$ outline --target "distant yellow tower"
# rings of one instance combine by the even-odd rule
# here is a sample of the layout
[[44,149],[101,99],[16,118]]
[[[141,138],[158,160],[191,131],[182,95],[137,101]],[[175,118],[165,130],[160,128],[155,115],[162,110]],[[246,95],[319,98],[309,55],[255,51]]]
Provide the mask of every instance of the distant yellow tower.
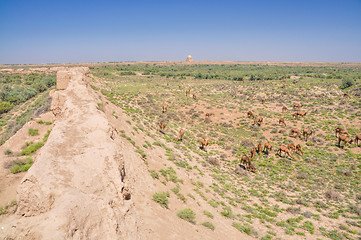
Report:
[[191,55],[187,55],[189,56],[187,57],[186,62],[193,62],[194,61]]

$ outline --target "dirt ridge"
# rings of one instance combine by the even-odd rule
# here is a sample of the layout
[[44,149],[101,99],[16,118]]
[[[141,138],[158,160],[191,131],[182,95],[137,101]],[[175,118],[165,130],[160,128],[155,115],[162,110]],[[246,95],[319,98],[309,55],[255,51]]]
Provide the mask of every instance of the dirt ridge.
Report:
[[[3,221],[1,231],[5,239],[145,239],[144,233],[146,229],[140,227],[142,220],[137,215],[136,206],[131,201],[125,200],[132,197],[130,186],[137,186],[136,182],[139,177],[136,172],[128,178],[124,158],[129,158],[128,164],[136,164],[135,154],[124,149],[121,138],[117,136],[115,128],[111,125],[103,112],[99,110],[97,97],[87,85],[87,74],[90,70],[84,67],[68,68],[71,78],[67,90],[55,91],[52,97],[57,100],[53,101],[52,111],[56,116],[55,124],[46,144],[41,150],[34,164],[22,180],[17,191],[17,198],[18,208],[15,215],[11,215]],[[142,171],[138,171],[139,175],[144,175]],[[147,181],[142,181],[143,186]]]

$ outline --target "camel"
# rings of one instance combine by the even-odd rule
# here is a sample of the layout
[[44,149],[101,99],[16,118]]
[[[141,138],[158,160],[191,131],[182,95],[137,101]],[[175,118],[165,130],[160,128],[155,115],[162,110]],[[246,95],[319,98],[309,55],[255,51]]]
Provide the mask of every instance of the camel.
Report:
[[296,109],[300,109],[302,106],[303,108],[303,104],[295,103],[294,103],[293,108]]
[[302,152],[301,146],[302,145],[298,144],[296,146],[296,153],[300,154],[298,155],[303,155],[303,150]]
[[335,131],[336,133],[336,138],[338,133],[339,135],[342,134],[348,135],[348,134],[347,130],[340,127],[337,127]]
[[253,117],[251,118],[255,119],[255,117],[251,111],[248,111],[247,116],[249,117]]
[[162,113],[165,113],[167,110],[167,105],[163,105],[162,108]]
[[285,106],[282,107],[282,112],[287,112],[288,110],[289,109]]
[[267,99],[265,97],[261,99],[262,103],[264,104]]
[[212,113],[207,113],[206,112],[205,117],[208,118],[213,115],[215,114]]
[[264,151],[267,151],[267,155],[272,149],[272,144],[271,144],[267,141],[264,145]]
[[280,119],[279,120],[279,124],[283,123],[286,128],[286,124],[284,119],[282,118]]
[[298,111],[292,115],[294,116],[292,117],[297,118],[299,116],[307,116],[305,115],[309,112]]
[[255,156],[256,150],[257,149],[253,148],[251,150],[251,161]]
[[277,152],[278,155],[282,157],[281,153],[283,152],[293,159],[293,156],[291,155],[289,150],[287,146],[281,145],[283,146],[280,146]]
[[193,94],[193,99],[197,100],[197,95],[195,94]]
[[361,140],[361,133],[360,133],[356,135],[355,140],[356,145],[358,146],[358,141]]
[[159,125],[161,132],[163,132],[167,124],[166,123],[160,122]]
[[306,128],[304,129],[303,130],[303,136],[305,140],[306,141],[307,141],[309,136],[311,136],[313,133],[313,131]]
[[301,134],[300,130],[296,128],[294,128],[291,130],[291,134],[292,136],[295,132],[296,134],[295,138],[299,137]]
[[251,162],[250,161],[248,170],[252,171],[252,172],[256,173],[256,169],[254,164]]
[[185,93],[186,95],[187,97],[189,93],[190,95],[190,89],[188,89],[188,91],[187,89]]
[[206,147],[206,145],[207,147],[209,143],[203,136],[202,139],[200,141],[201,145],[201,149],[202,149],[206,152],[207,152]]
[[292,144],[288,144],[287,147],[289,149],[290,153],[292,153],[296,151],[296,146],[295,145],[291,143]]
[[341,142],[344,142],[344,146],[348,143],[352,144],[353,140],[354,139],[350,139],[345,135],[339,135],[338,138],[338,144],[341,148]]
[[259,155],[262,151],[263,149],[263,147],[262,143],[259,143],[257,147],[257,151]]
[[179,89],[183,88],[181,87],[183,86],[179,85]]
[[263,122],[263,117],[260,117],[257,121],[258,125],[261,126],[261,125],[264,121]]
[[175,140],[176,141],[182,141],[184,133],[184,130],[182,129],[180,129],[178,136]]
[[248,165],[249,166],[251,162],[250,158],[248,156],[244,155],[241,157],[241,163],[245,165],[246,167]]

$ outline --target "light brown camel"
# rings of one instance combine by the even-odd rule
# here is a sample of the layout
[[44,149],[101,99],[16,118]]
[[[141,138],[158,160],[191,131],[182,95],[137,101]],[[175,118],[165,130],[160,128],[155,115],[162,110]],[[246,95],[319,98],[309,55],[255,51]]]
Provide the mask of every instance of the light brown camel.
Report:
[[279,124],[283,123],[286,128],[286,124],[284,119],[282,118],[280,119],[279,120]]
[[271,145],[268,141],[264,144],[264,151],[268,152],[267,153],[267,154],[271,151],[273,146],[272,147],[272,143]]
[[241,163],[245,165],[246,167],[249,166],[249,165],[251,162],[250,158],[248,156],[244,155],[241,157]]
[[294,103],[293,108],[295,109],[299,109],[304,106],[303,105],[303,104],[298,103]]
[[337,127],[335,131],[336,133],[336,138],[338,134],[339,135],[343,134],[348,135],[348,134],[347,130],[340,127]]
[[165,113],[167,110],[167,105],[163,105],[162,108],[162,113]]
[[353,140],[354,139],[350,139],[345,135],[339,135],[338,138],[338,144],[341,148],[341,142],[344,142],[344,146],[346,146],[347,142],[348,143],[352,144]]
[[206,145],[207,147],[209,143],[203,136],[202,139],[200,141],[201,145],[201,149],[202,149],[206,152],[207,152],[206,147]]
[[265,103],[267,99],[264,97],[261,99],[263,105]]
[[250,162],[248,170],[253,172],[256,173],[256,169],[254,164],[251,162]]
[[281,145],[283,146],[280,146],[277,152],[278,155],[282,157],[281,153],[283,152],[293,159],[293,156],[291,155],[289,150],[287,146]]
[[160,122],[159,125],[161,132],[163,132],[167,124],[166,123]]
[[288,110],[289,109],[285,106],[282,107],[282,112],[287,112]]
[[251,160],[254,159],[256,151],[256,149],[255,148],[251,148]]
[[261,143],[260,142],[257,146],[257,149],[256,149],[259,155],[262,151],[263,149],[263,144]]
[[184,130],[182,129],[180,129],[178,136],[175,140],[176,141],[182,141],[183,140]]
[[252,117],[254,120],[255,118],[254,114],[250,111],[248,111],[247,114],[248,117]]
[[304,129],[303,130],[303,137],[305,140],[306,141],[309,139],[307,138],[313,134],[313,131],[306,128]]
[[193,94],[193,99],[197,100],[197,95],[195,94]]
[[291,131],[291,133],[292,137],[295,133],[296,134],[295,138],[302,136],[301,135],[301,133],[299,129],[295,128],[294,127]]
[[296,151],[296,146],[295,145],[291,143],[292,144],[288,144],[287,147],[289,149],[290,153],[292,153]]

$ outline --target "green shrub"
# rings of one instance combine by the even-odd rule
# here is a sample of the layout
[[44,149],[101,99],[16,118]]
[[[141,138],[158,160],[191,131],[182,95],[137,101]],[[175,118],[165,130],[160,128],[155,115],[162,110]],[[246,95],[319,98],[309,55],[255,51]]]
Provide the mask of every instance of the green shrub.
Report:
[[14,166],[10,168],[10,171],[14,174],[21,172],[26,172],[32,166],[33,162],[32,158],[28,158],[21,160],[17,160],[13,161]]
[[148,170],[150,174],[153,179],[159,179],[159,174],[154,170]]
[[240,231],[241,232],[243,232],[249,235],[251,234],[251,230],[250,227],[243,226],[242,224],[237,222],[233,222],[232,225],[234,227]]
[[178,214],[178,217],[191,223],[194,224],[196,223],[196,216],[193,210],[189,208],[185,208],[185,209],[178,211],[177,216]]
[[203,211],[204,215],[205,215],[212,219],[214,218],[213,214],[210,212],[205,210]]
[[46,134],[44,135],[43,140],[44,143],[47,142],[49,136],[52,130],[50,130],[52,129],[48,130]]
[[0,114],[5,113],[11,110],[13,106],[14,105],[9,102],[1,101],[0,102]]
[[38,129],[29,128],[28,133],[30,136],[35,136],[39,135],[39,133]]
[[153,196],[153,200],[158,203],[163,207],[166,208],[168,208],[168,204],[169,192],[158,192],[160,193],[155,193]]
[[350,87],[354,85],[354,80],[350,78],[345,78],[344,80],[343,78],[342,84],[340,86],[341,89],[345,89]]
[[212,230],[216,229],[215,228],[214,225],[210,222],[203,222],[202,225]]
[[43,142],[39,142],[35,144],[32,144],[26,147],[22,150],[21,155],[29,155],[35,152],[40,148],[45,145],[44,144]]
[[312,222],[307,220],[307,221],[304,222],[302,228],[303,228],[312,234],[314,234],[314,227]]

